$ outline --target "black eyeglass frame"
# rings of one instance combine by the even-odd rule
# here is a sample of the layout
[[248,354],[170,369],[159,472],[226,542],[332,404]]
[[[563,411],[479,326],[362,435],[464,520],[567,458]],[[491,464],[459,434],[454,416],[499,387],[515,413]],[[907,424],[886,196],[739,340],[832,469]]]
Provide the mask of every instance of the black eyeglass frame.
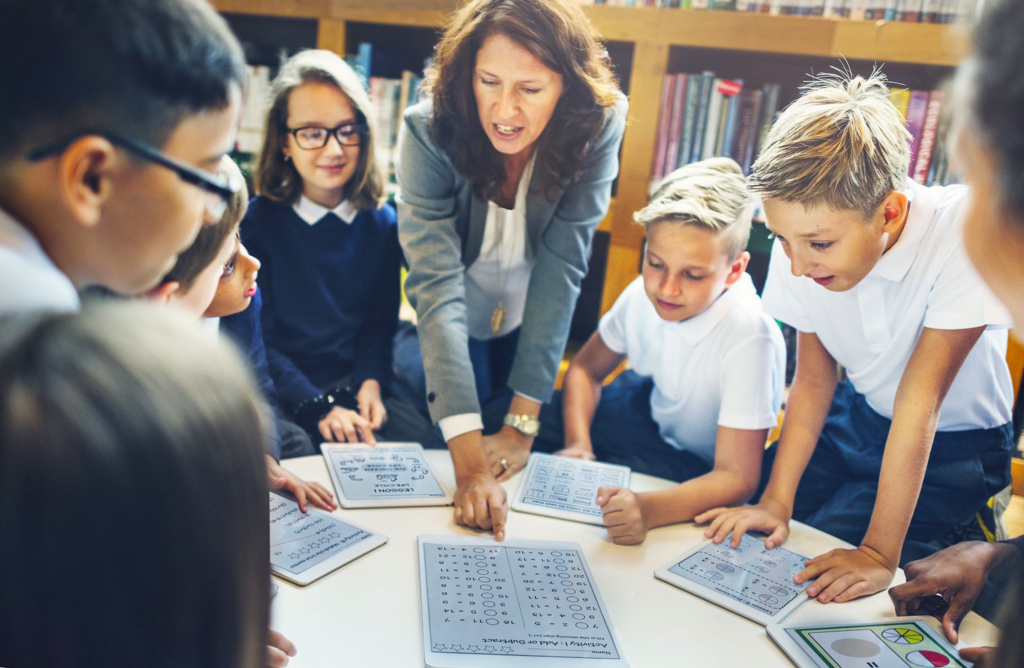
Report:
[[[304,150],[317,150],[325,147],[329,142],[332,136],[336,139],[341,146],[359,146],[369,133],[369,125],[364,121],[358,121],[341,124],[332,128],[326,128],[321,126],[313,125],[304,126],[296,128],[285,128],[286,132],[293,136],[298,146]],[[318,147],[313,147],[307,148],[302,146],[298,139],[298,132],[312,128],[326,130],[327,134],[323,143]],[[360,141],[354,144],[345,143],[339,133],[341,129],[349,127],[354,129],[353,134],[359,137]]]
[[28,154],[27,159],[34,162],[60,154],[75,141],[86,136],[99,136],[122,148],[144,159],[174,171],[182,180],[209,192],[217,194],[226,202],[240,190],[242,184],[226,179],[222,179],[171,158],[155,148],[120,135],[105,131],[82,131],[71,136],[34,150]]

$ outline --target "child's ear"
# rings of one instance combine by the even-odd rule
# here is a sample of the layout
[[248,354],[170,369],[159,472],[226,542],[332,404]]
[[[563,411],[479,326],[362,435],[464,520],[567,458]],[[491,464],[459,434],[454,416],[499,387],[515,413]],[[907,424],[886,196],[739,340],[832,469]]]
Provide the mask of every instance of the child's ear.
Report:
[[77,221],[86,226],[94,226],[100,221],[103,204],[109,198],[112,186],[110,177],[114,170],[117,160],[115,148],[107,139],[93,134],[75,141],[61,154],[58,164],[58,188],[65,205]]
[[169,304],[173,296],[181,290],[181,283],[171,280],[162,283],[145,294],[147,299],[161,306]]
[[905,221],[907,213],[909,209],[909,202],[905,193],[894,191],[888,195],[882,203],[883,219],[883,232],[891,234],[900,228]]
[[739,255],[732,263],[729,273],[725,280],[726,285],[730,286],[739,280],[745,272],[750,258],[750,253],[746,251],[742,251]]

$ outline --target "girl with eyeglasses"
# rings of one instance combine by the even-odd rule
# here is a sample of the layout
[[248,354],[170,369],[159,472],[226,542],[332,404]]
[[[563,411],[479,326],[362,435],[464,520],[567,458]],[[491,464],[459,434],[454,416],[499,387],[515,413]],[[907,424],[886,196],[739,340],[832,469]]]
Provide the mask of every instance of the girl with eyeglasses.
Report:
[[[311,436],[331,441],[375,443],[378,434],[386,440],[420,440],[429,429],[427,418],[388,393],[392,370],[392,342],[398,322],[401,259],[394,208],[385,203],[384,177],[374,153],[375,124],[371,104],[360,77],[338,56],[322,49],[301,52],[285,62],[272,85],[265,135],[256,174],[257,196],[252,201],[242,226],[243,243],[261,262],[262,323],[268,356],[286,378],[274,380],[297,405],[284,407],[303,414],[316,413]],[[318,399],[324,392],[341,399],[342,406]]]

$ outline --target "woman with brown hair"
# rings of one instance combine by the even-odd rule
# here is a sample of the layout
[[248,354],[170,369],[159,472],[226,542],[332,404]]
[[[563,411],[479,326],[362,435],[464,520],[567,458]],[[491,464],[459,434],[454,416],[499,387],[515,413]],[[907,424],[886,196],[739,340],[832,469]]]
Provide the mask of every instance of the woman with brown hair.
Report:
[[[424,381],[419,389],[452,454],[456,476],[455,519],[460,524],[492,530],[501,541],[508,504],[498,481],[522,468],[539,425],[536,419],[542,404],[550,398],[596,226],[606,214],[628,107],[610,69],[607,55],[576,0],[474,0],[459,10],[441,38],[425,82],[426,100],[406,111],[399,150],[399,236],[409,267],[405,290],[416,311]],[[508,401],[505,387],[514,391],[500,432],[484,438],[481,406],[488,401]],[[409,380],[419,364],[398,361],[399,373]]]

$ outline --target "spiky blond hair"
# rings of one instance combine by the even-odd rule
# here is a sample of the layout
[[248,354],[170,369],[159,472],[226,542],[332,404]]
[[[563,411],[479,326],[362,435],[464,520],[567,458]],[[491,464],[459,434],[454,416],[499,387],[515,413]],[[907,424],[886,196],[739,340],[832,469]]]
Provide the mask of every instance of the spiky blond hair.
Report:
[[765,199],[778,199],[800,203],[807,207],[825,205],[836,211],[851,210],[860,212],[867,220],[890,193],[903,188],[907,178],[910,158],[909,135],[899,112],[890,101],[887,78],[876,68],[869,77],[854,76],[848,71],[816,76],[803,88],[801,97],[786,108],[770,130],[764,146],[751,171],[749,183],[751,191]]
[[672,172],[659,183],[648,205],[634,214],[634,222],[646,227],[658,222],[671,221],[703,227],[718,233],[722,243],[722,249],[732,261],[739,255],[748,245],[753,205],[740,165],[730,158],[712,158],[687,165]]

